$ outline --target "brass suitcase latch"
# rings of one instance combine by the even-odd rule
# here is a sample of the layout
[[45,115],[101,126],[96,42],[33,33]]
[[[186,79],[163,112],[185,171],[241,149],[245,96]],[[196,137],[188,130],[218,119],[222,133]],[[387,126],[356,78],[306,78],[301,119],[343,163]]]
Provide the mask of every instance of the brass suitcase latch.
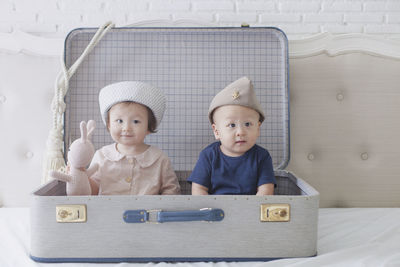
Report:
[[56,221],[62,223],[73,223],[86,222],[87,218],[86,211],[86,205],[57,205],[56,208]]
[[288,222],[290,219],[290,205],[288,204],[261,204],[261,212],[260,221],[263,222]]

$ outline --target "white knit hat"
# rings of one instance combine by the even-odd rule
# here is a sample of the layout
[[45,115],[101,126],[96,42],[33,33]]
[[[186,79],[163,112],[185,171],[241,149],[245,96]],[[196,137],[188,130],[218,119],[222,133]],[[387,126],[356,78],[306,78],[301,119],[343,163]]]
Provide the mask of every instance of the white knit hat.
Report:
[[107,125],[108,112],[112,106],[118,103],[129,101],[138,103],[147,106],[153,113],[155,117],[156,121],[157,128],[163,117],[164,112],[166,107],[166,98],[163,93],[159,89],[152,86],[148,84],[138,81],[124,81],[122,82],[114,83],[109,85],[102,88],[99,94],[99,100],[100,110],[104,124]]

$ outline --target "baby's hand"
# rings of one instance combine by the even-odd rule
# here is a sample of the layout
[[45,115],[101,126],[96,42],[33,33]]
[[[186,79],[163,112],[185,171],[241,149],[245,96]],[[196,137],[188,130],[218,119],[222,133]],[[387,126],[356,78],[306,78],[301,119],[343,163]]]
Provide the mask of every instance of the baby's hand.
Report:
[[272,183],[269,183],[261,185],[257,188],[257,192],[256,194],[257,196],[270,195],[274,195],[274,184]]
[[192,195],[206,195],[210,194],[208,192],[208,188],[199,184],[193,182],[192,185]]

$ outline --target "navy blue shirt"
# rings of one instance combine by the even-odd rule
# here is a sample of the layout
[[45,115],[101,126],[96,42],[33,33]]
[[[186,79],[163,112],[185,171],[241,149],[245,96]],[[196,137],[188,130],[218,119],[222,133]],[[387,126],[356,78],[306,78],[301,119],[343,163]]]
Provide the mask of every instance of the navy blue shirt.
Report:
[[256,145],[239,157],[231,157],[223,154],[220,148],[221,143],[219,141],[209,145],[200,153],[199,158],[193,171],[188,179],[189,182],[193,182],[199,184],[208,188],[208,194],[234,194],[253,195],[257,193],[258,186],[269,183],[276,184],[271,157],[268,151],[260,146]]

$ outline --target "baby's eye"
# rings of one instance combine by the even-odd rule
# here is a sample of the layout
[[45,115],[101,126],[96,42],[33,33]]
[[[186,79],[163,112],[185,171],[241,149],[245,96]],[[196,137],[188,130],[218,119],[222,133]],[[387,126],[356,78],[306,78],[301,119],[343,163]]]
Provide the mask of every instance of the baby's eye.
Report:
[[246,126],[244,127],[248,127],[252,126],[252,123],[251,122],[247,122],[243,124]]
[[123,120],[122,119],[118,119],[115,121],[119,124],[123,123]]
[[141,122],[138,120],[133,120],[134,125],[135,124],[139,124]]
[[235,123],[232,123],[228,124],[229,129],[230,128],[232,128],[236,127],[236,124]]

